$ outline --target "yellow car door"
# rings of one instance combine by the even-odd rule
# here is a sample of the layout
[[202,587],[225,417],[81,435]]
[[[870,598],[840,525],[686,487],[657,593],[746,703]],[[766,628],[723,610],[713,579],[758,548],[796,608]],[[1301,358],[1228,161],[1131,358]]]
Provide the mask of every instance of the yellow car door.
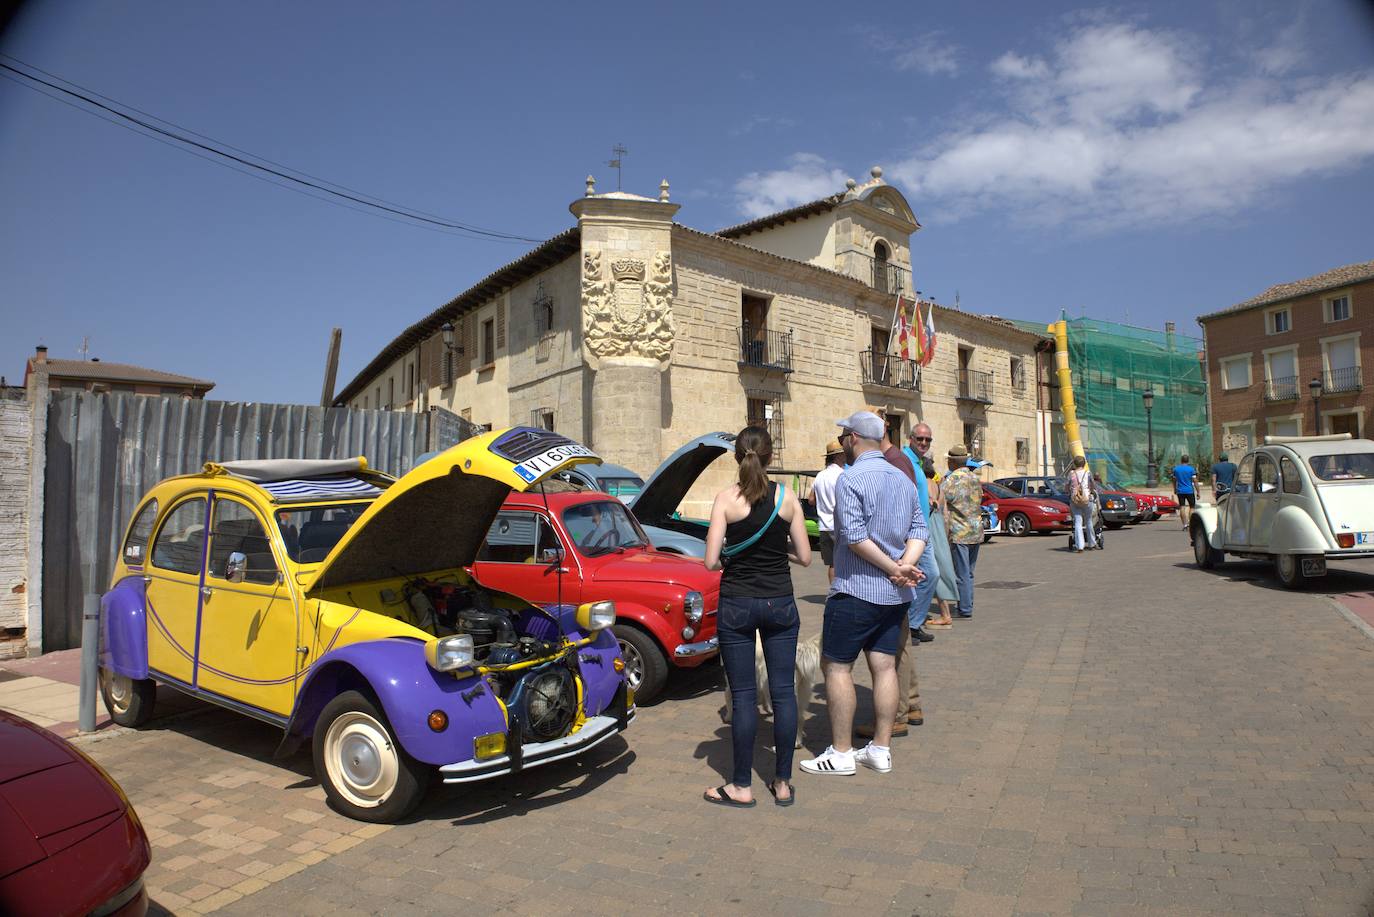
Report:
[[208,502],[205,495],[189,497],[170,508],[156,534],[144,573],[148,625],[148,665],[155,672],[193,687],[195,680],[194,665],[203,571]]
[[268,523],[244,502],[218,494],[214,499],[202,611],[197,687],[279,717],[287,717],[293,705],[300,662],[297,608],[269,533]]

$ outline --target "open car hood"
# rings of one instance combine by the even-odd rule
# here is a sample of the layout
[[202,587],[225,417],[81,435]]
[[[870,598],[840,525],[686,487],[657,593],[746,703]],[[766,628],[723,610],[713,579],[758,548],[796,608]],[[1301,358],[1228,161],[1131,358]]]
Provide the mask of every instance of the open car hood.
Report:
[[714,432],[695,438],[677,450],[654,471],[639,494],[628,504],[641,522],[650,524],[671,515],[706,468],[721,455],[734,450],[736,435],[723,432]]
[[523,491],[557,471],[579,464],[601,462],[590,449],[550,430],[516,427],[471,438],[421,463],[389,487],[363,513],[304,584],[306,595],[346,585],[462,567],[471,564],[503,501],[512,490]]

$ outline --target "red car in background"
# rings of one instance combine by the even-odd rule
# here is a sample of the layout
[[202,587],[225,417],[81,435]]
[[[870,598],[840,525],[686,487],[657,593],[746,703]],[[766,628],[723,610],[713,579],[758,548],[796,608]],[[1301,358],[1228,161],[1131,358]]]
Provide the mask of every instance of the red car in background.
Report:
[[149,843],[138,818],[122,790],[94,761],[55,735],[19,717],[0,710],[0,914],[86,915],[91,914],[143,917],[149,904],[142,877],[151,859]]
[[648,703],[662,691],[671,668],[694,668],[717,654],[716,622],[721,574],[707,571],[700,560],[654,549],[633,515],[618,498],[571,484],[549,483],[544,490],[509,494],[470,570],[484,587],[510,593],[537,605],[571,604],[612,599],[616,607],[616,623],[611,627],[621,647],[627,683],[635,692],[637,701]]
[[1068,504],[1046,497],[1020,496],[1014,491],[997,483],[983,483],[983,504],[997,503],[1003,532],[1015,536],[1024,536],[1036,531],[1045,532],[1073,527]]
[[1176,512],[1179,505],[1174,499],[1166,495],[1158,495],[1146,493],[1131,492],[1132,496],[1136,497],[1140,507],[1145,513],[1145,521],[1152,521],[1170,513]]

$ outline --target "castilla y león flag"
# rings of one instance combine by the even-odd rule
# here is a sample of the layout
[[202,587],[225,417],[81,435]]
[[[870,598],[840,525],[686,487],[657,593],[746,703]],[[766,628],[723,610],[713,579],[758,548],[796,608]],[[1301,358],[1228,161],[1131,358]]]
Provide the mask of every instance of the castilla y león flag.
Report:
[[[904,360],[912,359],[911,351],[913,343],[912,326],[912,318],[909,306],[899,292],[894,316],[895,334],[897,346],[897,355]],[[917,345],[919,353],[919,343]]]

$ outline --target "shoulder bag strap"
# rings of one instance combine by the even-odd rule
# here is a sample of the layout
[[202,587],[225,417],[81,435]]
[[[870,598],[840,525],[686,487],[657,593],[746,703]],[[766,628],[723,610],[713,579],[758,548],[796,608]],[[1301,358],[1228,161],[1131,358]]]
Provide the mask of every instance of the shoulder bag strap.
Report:
[[776,501],[768,518],[758,530],[746,540],[723,548],[721,554],[726,557],[735,555],[756,543],[777,517],[784,499],[786,488],[784,484],[778,484]]

